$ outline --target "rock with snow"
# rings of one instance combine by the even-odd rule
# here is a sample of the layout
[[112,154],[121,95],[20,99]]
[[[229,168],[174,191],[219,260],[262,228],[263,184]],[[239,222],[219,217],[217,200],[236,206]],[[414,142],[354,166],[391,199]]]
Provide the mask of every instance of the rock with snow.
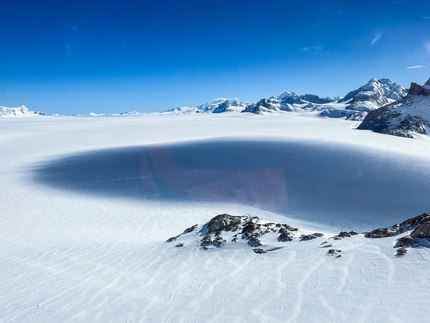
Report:
[[44,116],[45,114],[41,112],[29,110],[25,105],[23,105],[19,107],[10,108],[2,106],[0,106],[0,117],[25,117],[40,116]]
[[[238,243],[240,246],[244,243],[248,246],[256,248],[266,244],[267,241],[276,242],[289,242],[295,240],[294,232],[299,230],[287,224],[267,222],[257,217],[245,216],[236,216],[228,214],[219,214],[203,225],[199,231],[195,233],[198,237],[199,245],[204,251],[214,247],[219,248],[230,242]],[[184,239],[198,227],[198,225],[193,225],[182,233],[176,236],[171,237],[166,241],[167,243],[176,241],[180,244],[184,245]],[[273,248],[269,250],[277,250],[277,248]],[[323,234],[313,234],[320,236]]]
[[401,99],[406,96],[406,89],[388,79],[379,79],[373,78],[367,83],[356,90],[350,92],[342,99],[338,102],[344,102],[348,104],[347,108],[348,110],[365,111],[369,111],[377,109],[385,105]]
[[399,136],[404,137],[413,138],[417,135],[426,135],[430,126],[430,79],[422,86],[416,83],[412,83],[407,96],[400,100],[387,105],[377,110],[369,112],[366,117],[357,129],[371,130],[375,132]]
[[373,230],[369,232],[364,232],[364,236],[367,238],[382,238],[394,236],[401,234],[409,230],[413,230],[421,225],[421,224],[430,222],[430,213],[425,213],[413,218],[408,219],[398,224],[393,225],[385,228],[380,228]]
[[237,99],[232,99],[221,98],[213,100],[211,103],[205,103],[201,105],[197,106],[189,107],[178,107],[167,110],[162,113],[169,114],[183,114],[206,113],[213,113],[236,112],[241,112],[250,104],[246,102],[242,102]]
[[412,232],[411,235],[412,238],[430,238],[430,220],[423,223]]

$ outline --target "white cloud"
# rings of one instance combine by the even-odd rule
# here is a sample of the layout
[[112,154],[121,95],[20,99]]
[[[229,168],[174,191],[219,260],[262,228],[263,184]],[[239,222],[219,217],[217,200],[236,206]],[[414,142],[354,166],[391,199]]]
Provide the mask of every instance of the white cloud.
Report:
[[416,65],[414,66],[410,66],[406,68],[408,69],[414,69],[425,68],[425,66],[421,65]]
[[382,36],[382,34],[383,33],[379,32],[375,34],[375,36],[370,43],[369,46],[372,46],[379,41]]

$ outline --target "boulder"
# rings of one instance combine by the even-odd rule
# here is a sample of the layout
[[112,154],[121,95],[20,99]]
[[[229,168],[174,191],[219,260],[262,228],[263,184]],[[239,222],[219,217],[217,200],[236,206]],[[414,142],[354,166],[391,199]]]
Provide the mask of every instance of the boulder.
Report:
[[430,238],[430,221],[426,221],[419,226],[411,233],[411,237],[414,238]]

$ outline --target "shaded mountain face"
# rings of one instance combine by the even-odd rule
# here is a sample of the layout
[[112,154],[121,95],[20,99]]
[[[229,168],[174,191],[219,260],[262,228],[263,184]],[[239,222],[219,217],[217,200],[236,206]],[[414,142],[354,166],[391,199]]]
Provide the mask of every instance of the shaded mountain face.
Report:
[[406,97],[400,100],[384,106],[378,110],[370,111],[363,121],[357,129],[363,129],[370,130],[381,133],[411,138],[417,135],[426,135],[430,124],[430,79],[422,86],[413,82]]

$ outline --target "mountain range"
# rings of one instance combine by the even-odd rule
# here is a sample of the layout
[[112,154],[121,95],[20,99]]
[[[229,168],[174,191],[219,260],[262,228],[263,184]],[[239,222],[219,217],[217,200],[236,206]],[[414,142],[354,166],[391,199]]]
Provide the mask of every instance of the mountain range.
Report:
[[[426,127],[430,127],[430,79],[422,86],[413,82],[408,90],[386,78],[378,79],[372,78],[364,85],[355,90],[349,92],[343,97],[328,97],[322,98],[313,94],[300,95],[293,92],[285,92],[280,95],[261,99],[255,103],[244,102],[237,99],[218,98],[212,102],[190,107],[185,106],[173,108],[160,113],[165,114],[227,113],[250,113],[263,115],[269,113],[289,112],[298,113],[312,113],[323,117],[338,118],[343,118],[347,120],[362,121],[357,129],[364,129],[386,134],[412,138],[416,135],[427,135]],[[0,117],[13,117],[47,115],[40,112],[29,110],[25,105],[15,108],[7,108],[0,105]],[[133,111],[116,114],[97,114],[91,113],[87,116],[109,116],[140,115],[144,113]]]

